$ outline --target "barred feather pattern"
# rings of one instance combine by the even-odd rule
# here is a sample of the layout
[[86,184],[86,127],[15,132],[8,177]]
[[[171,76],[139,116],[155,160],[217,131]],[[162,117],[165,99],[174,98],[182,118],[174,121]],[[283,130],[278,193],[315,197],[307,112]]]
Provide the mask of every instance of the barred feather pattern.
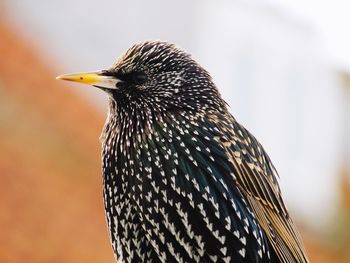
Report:
[[307,262],[302,242],[283,202],[277,180],[277,173],[268,156],[257,140],[228,113],[226,106],[207,72],[182,51],[164,42],[146,42],[133,47],[109,70],[121,74],[137,69],[146,72],[151,79],[146,87],[141,85],[134,92],[124,91],[111,95],[108,117],[101,138],[103,146],[102,152],[103,170],[104,203],[111,242],[118,262],[302,262]]

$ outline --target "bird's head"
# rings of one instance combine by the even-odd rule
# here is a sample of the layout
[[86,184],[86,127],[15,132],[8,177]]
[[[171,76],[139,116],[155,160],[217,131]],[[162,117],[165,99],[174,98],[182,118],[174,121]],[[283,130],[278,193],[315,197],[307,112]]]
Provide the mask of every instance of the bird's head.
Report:
[[208,108],[223,107],[224,104],[210,76],[189,54],[169,43],[160,41],[147,41],[135,45],[128,49],[116,62],[112,67],[106,70],[90,73],[72,74],[59,76],[57,79],[79,82],[97,87],[107,92],[110,96],[112,102],[122,109],[145,109],[154,111],[183,110],[205,110]]

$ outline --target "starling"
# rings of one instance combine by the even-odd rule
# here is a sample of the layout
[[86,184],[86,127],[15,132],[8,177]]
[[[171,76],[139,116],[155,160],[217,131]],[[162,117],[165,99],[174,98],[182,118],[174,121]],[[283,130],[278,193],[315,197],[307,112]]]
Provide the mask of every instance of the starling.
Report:
[[118,262],[289,262],[308,262],[300,236],[284,204],[277,180],[278,175],[269,157],[257,139],[232,116],[208,72],[199,65],[189,54],[170,43],[159,41],[147,41],[134,45],[125,52],[110,69],[92,73],[63,75],[56,78],[89,84],[104,90],[109,96],[109,109],[107,119],[101,136],[102,152],[103,189],[105,212],[112,246]]

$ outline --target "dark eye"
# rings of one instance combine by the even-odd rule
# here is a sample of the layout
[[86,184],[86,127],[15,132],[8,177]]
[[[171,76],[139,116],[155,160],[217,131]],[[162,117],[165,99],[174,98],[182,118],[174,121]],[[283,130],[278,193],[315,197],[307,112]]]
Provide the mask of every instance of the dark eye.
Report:
[[147,78],[146,74],[142,73],[135,73],[135,75],[133,77],[133,82],[136,84],[144,84],[142,83],[146,82]]
[[103,71],[103,74],[107,76],[113,76],[117,78],[123,82],[121,82],[118,83],[118,88],[120,88],[119,85],[122,87],[132,84],[140,85],[146,82],[148,77],[147,76],[145,73],[141,72],[131,72],[127,73],[121,72],[109,71],[105,70],[107,71]]
[[116,86],[116,88],[120,89],[124,89],[127,85],[127,83],[123,81],[119,82],[117,82],[115,86]]
[[147,79],[147,75],[145,73],[139,72],[132,72],[130,73],[115,74],[117,75],[115,76],[124,82],[125,82],[129,84],[135,84],[139,85],[144,83]]

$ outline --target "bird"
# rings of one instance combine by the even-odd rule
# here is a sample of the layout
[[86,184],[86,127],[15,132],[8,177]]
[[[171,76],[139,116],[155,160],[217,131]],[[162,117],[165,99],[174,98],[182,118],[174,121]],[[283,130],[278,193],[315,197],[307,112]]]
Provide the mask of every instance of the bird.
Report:
[[94,72],[61,75],[56,79],[78,82],[95,86],[108,94],[108,115],[100,138],[102,146],[103,199],[109,235],[116,261],[132,263],[137,262],[274,262],[308,262],[302,239],[283,201],[278,181],[279,176],[267,153],[257,139],[230,114],[228,105],[224,100],[209,73],[186,51],[169,42],[157,40],[150,40],[134,44],[108,69]]

